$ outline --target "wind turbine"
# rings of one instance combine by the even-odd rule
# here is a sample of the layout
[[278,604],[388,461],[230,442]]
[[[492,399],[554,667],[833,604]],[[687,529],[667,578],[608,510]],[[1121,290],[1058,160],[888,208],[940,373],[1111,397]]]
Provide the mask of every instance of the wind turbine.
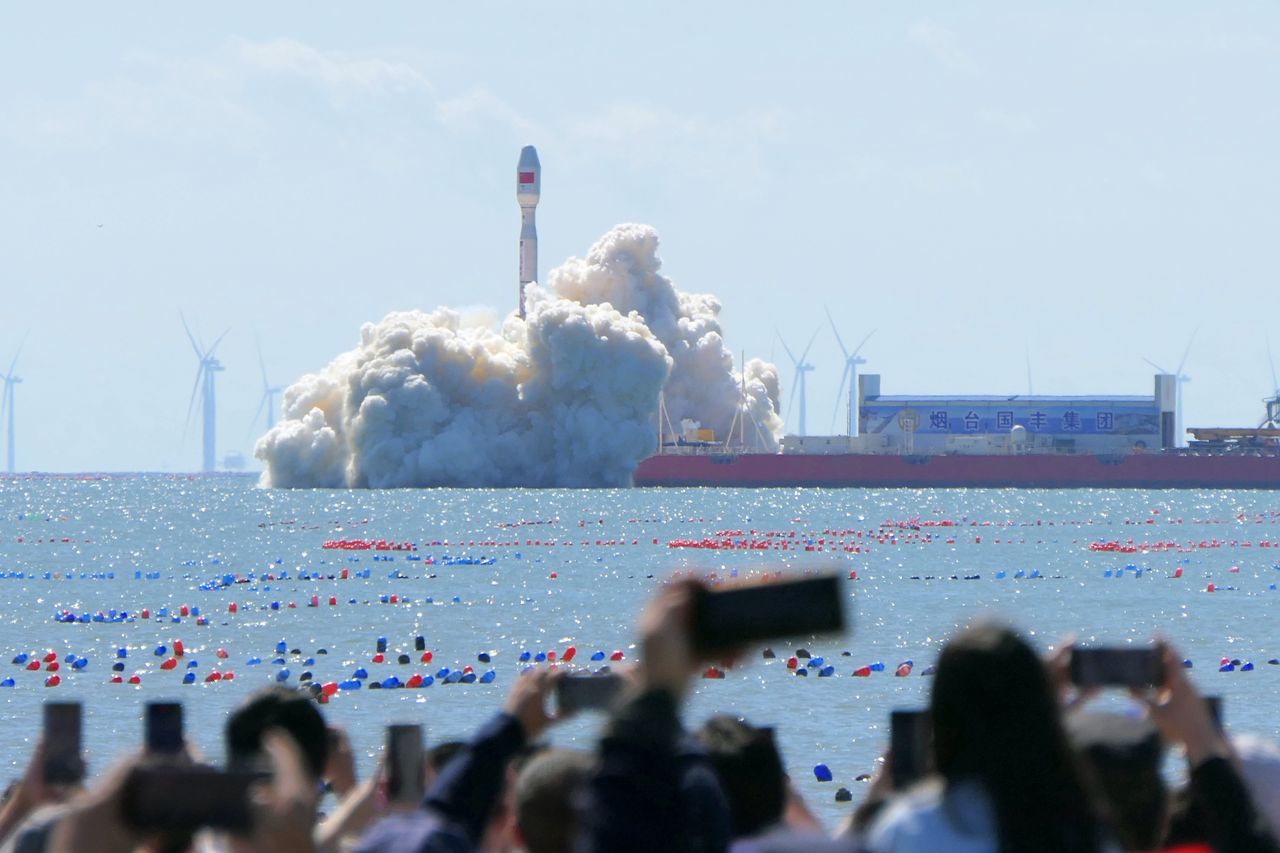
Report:
[[846,381],[848,385],[847,412],[847,426],[846,431],[848,435],[853,436],[854,421],[853,406],[856,392],[857,365],[865,364],[867,360],[859,356],[860,350],[875,332],[874,330],[866,335],[851,354],[844,345],[836,327],[831,312],[827,308],[827,314],[832,330],[845,357],[845,366],[837,395],[836,407],[833,411],[832,428],[834,433],[835,418],[840,406],[840,397],[844,392]]
[[778,338],[795,367],[795,380],[788,402],[787,412],[789,417],[791,405],[798,387],[800,397],[798,425],[798,435],[806,436],[806,383],[805,374],[816,368],[805,360],[809,351],[820,329],[815,332],[798,361],[778,332]]
[[1280,381],[1277,377],[1275,363],[1268,337],[1267,342],[1268,361],[1271,369],[1273,391],[1273,395],[1263,401],[1266,406],[1266,415],[1259,428],[1280,429]]
[[263,386],[263,392],[258,409],[250,426],[251,431],[265,407],[267,420],[267,432],[274,427],[276,408],[275,399],[284,389],[279,386],[271,386],[268,380],[260,343],[258,341],[257,346]]
[[14,430],[15,418],[14,386],[22,382],[22,378],[15,374],[16,365],[26,339],[25,334],[6,374],[0,375],[0,380],[4,381],[4,388],[0,396],[0,420],[4,420],[7,411],[7,473],[12,474],[16,472],[15,463],[15,434]]
[[216,405],[215,382],[216,373],[225,370],[214,355],[217,346],[229,331],[224,331],[206,351],[201,348],[186,322],[185,317],[180,314],[184,328],[199,361],[199,365],[189,404],[187,416],[187,426],[189,426],[198,391],[201,395],[201,404],[203,425],[202,442],[202,471],[209,472],[216,470]]
[[1182,385],[1192,380],[1182,372],[1198,330],[1197,328],[1192,334],[1184,351],[1175,373],[1170,373],[1149,359],[1143,358],[1143,360],[1163,374],[1174,375],[1176,384],[1175,389],[1175,406],[1176,410],[1175,433],[1175,445],[1179,447],[1186,447],[1185,435],[1183,425],[1183,394]]

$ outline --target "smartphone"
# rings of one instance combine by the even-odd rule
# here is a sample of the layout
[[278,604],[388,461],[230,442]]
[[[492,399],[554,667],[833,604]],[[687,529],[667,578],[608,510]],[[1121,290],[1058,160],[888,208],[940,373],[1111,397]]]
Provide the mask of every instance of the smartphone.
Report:
[[615,673],[594,674],[590,673],[574,673],[562,678],[556,685],[555,692],[557,709],[561,712],[573,712],[585,710],[607,710],[611,708],[625,687],[625,680],[619,675]]
[[1217,695],[1207,695],[1202,697],[1206,708],[1214,724],[1216,730],[1221,733],[1223,729],[1222,706],[1222,697]]
[[930,712],[926,710],[893,710],[890,716],[891,727],[890,744],[892,755],[892,781],[894,790],[901,790],[911,786],[929,773],[932,765],[932,728]]
[[184,747],[183,718],[183,708],[180,703],[150,702],[146,706],[145,731],[146,750],[149,754],[161,756],[171,756],[181,753]]
[[139,830],[177,832],[207,827],[238,832],[247,831],[251,825],[250,791],[252,786],[269,778],[269,774],[259,770],[239,770],[225,771],[207,766],[152,765],[135,768],[125,782],[122,805],[126,823]]
[[1081,686],[1110,686],[1155,687],[1164,683],[1163,653],[1159,648],[1132,648],[1128,647],[1112,648],[1077,648],[1071,649],[1070,672],[1072,683]]
[[744,643],[776,638],[806,637],[817,634],[842,632],[845,626],[843,599],[836,575],[712,590],[700,588],[693,601],[693,638],[696,649],[703,653],[731,649]]
[[389,800],[396,803],[418,805],[424,794],[425,756],[422,725],[392,725],[387,727],[387,788]]
[[82,707],[80,703],[45,703],[43,714],[43,771],[44,783],[52,785],[74,785],[82,781],[85,769],[82,753]]

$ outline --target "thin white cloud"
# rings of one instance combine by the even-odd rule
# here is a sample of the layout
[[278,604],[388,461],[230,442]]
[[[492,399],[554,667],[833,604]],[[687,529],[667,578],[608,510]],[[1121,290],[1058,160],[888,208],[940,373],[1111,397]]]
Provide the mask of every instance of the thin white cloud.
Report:
[[230,42],[230,54],[250,71],[293,77],[314,82],[336,94],[368,93],[389,94],[408,92],[434,93],[433,86],[425,75],[407,63],[387,61],[383,59],[354,57],[338,51],[326,51],[285,36],[264,42],[253,42],[237,37]]
[[926,17],[913,22],[907,31],[907,42],[923,49],[942,65],[951,70],[964,73],[974,73],[977,69],[977,65],[973,58],[960,47],[955,33],[934,19]]

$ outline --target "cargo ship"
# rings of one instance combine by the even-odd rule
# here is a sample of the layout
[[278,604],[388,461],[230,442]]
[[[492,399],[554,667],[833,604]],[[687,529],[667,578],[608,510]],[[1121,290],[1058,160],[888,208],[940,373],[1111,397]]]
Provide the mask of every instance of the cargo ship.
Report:
[[830,436],[785,436],[778,452],[750,451],[719,440],[696,424],[672,439],[660,434],[658,454],[641,461],[632,476],[635,486],[979,488],[1031,488],[1280,489],[1280,395],[1266,402],[1267,414],[1259,427],[1180,428],[1177,376],[1158,373],[1151,396],[891,396],[881,394],[879,374],[858,376],[856,402],[850,399],[850,424],[857,412],[857,434]]

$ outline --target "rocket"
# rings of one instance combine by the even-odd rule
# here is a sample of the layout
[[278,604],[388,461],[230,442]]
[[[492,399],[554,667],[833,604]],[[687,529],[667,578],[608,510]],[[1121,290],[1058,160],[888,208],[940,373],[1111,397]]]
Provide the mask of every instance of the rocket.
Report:
[[540,198],[540,165],[536,150],[533,146],[525,146],[521,151],[517,167],[517,180],[516,197],[521,210],[521,226],[519,250],[519,316],[525,318],[525,295],[526,285],[537,280],[537,238],[535,216],[536,206]]

